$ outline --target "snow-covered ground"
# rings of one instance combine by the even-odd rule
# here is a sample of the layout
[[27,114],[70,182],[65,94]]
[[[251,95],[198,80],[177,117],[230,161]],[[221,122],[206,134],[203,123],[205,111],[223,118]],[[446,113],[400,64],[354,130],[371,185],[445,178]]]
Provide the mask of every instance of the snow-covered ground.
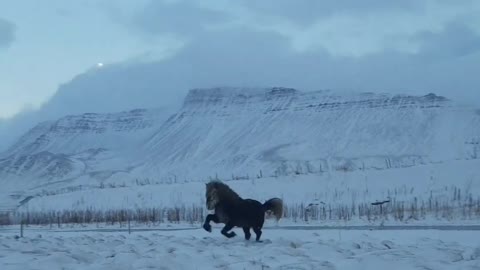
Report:
[[263,242],[245,241],[241,229],[235,229],[237,237],[228,239],[221,235],[217,227],[211,234],[200,229],[190,230],[151,231],[127,233],[123,232],[57,232],[46,230],[26,230],[24,238],[17,238],[16,233],[0,228],[0,266],[1,270],[20,269],[90,269],[241,269],[375,269],[433,269],[437,270],[446,269],[480,269],[480,231],[400,230],[396,231],[374,230],[289,230],[274,228],[264,229]]
[[[282,197],[289,211],[285,216],[299,222],[305,221],[301,215],[292,216],[292,211],[302,214],[310,203],[328,211],[327,217],[320,218],[316,223],[323,225],[376,225],[383,221],[385,225],[406,224],[427,225],[450,224],[479,224],[480,182],[478,171],[480,160],[450,162],[443,164],[432,164],[408,168],[371,171],[344,172],[276,177],[253,178],[249,180],[225,181],[229,186],[244,198],[251,198],[261,201],[274,197]],[[205,211],[205,183],[194,181],[189,183],[130,185],[110,187],[86,187],[78,190],[52,191],[46,194],[40,193],[17,209],[20,214],[49,213],[59,211],[96,211],[123,210],[136,211],[156,208],[159,212],[174,207],[184,207],[186,211]],[[388,198],[393,202],[386,205],[390,214],[386,220],[373,212],[371,216],[360,215],[360,205],[370,206],[372,202],[387,200]],[[347,206],[353,217],[347,218],[337,216]],[[399,219],[392,217],[398,207],[403,209],[404,217]],[[419,217],[411,216],[410,211],[412,207],[418,208]],[[315,223],[314,218],[310,217],[310,223]],[[292,222],[284,218],[283,222]],[[426,210],[421,214],[422,208]]]
[[[282,197],[286,204],[295,203],[303,203],[307,204],[316,202],[349,204],[354,203],[368,203],[389,198],[399,201],[411,202],[414,198],[426,200],[431,197],[449,199],[453,196],[454,186],[462,191],[461,197],[472,193],[473,199],[477,199],[480,192],[480,176],[477,171],[480,166],[480,160],[471,160],[427,165],[399,169],[347,172],[349,173],[338,172],[277,177],[266,177],[259,179],[253,178],[249,180],[225,181],[229,186],[244,198],[251,198],[263,201],[273,197]],[[205,193],[205,180],[197,179],[202,181],[173,184],[165,184],[133,185],[99,188],[88,188],[63,193],[59,191],[56,195],[42,196],[41,189],[31,195],[40,194],[18,210],[25,211],[36,211],[92,209],[102,210],[115,209],[132,209],[154,207],[165,207],[196,204],[204,207]]]

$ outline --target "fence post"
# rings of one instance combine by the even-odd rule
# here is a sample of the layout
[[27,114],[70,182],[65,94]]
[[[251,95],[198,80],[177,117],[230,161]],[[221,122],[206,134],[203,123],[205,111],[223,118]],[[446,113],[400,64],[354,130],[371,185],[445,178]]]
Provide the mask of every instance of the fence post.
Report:
[[22,219],[20,226],[20,237],[23,238],[24,236],[24,222]]
[[131,234],[131,227],[130,222],[130,218],[128,218],[128,233]]

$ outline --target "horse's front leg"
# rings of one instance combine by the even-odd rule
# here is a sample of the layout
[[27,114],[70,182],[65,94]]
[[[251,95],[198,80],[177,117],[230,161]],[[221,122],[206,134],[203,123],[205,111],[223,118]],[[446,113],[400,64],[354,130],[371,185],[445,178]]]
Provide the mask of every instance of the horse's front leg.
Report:
[[204,223],[203,227],[206,231],[211,232],[212,230],[212,226],[211,228],[210,222],[212,221],[216,223],[219,223],[219,219],[217,215],[215,214],[208,214]]
[[234,227],[231,223],[227,223],[223,229],[221,231],[222,234],[228,238],[231,238],[236,236],[236,233],[234,232],[228,232]]

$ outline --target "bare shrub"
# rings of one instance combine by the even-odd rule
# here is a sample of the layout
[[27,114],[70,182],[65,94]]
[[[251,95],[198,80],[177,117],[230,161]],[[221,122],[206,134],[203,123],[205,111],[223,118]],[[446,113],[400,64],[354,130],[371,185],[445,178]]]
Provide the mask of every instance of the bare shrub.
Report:
[[[452,192],[445,196],[434,196],[432,191],[425,200],[419,197],[402,200],[395,198],[411,192],[405,187],[387,193],[391,198],[381,203],[363,202],[358,203],[354,200],[348,203],[341,200],[344,191],[334,190],[332,196],[340,201],[333,203],[288,203],[284,205],[283,218],[296,222],[349,221],[355,219],[370,221],[382,221],[391,219],[400,222],[433,218],[447,220],[464,220],[480,218],[480,197],[475,197],[471,192],[453,187],[445,187],[445,192]],[[130,222],[141,224],[153,225],[163,223],[187,223],[194,224],[203,222],[205,217],[204,203],[187,205],[183,204],[173,207],[156,207],[132,209],[113,209],[101,210],[92,208],[72,210],[54,211],[30,211],[4,212],[0,213],[0,225],[20,224],[22,222],[27,225],[41,225],[60,226],[67,223],[78,224],[100,224],[125,226]],[[146,181],[138,184],[143,185]]]

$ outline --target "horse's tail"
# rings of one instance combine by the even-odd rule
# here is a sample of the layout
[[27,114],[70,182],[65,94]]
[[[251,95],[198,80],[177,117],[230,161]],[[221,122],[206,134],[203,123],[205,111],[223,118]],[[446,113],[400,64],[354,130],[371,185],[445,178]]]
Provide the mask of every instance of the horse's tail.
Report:
[[282,217],[283,213],[283,203],[282,199],[278,198],[273,198],[271,199],[266,201],[263,205],[264,211],[266,212],[271,211],[275,217],[277,221]]

